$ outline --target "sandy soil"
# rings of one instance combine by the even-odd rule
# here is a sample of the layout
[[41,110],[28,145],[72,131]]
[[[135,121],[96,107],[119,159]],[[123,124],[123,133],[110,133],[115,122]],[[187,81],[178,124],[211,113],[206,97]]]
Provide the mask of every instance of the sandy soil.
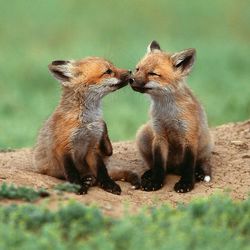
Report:
[[[179,177],[171,175],[167,176],[165,181],[165,185],[162,189],[155,192],[147,192],[139,190],[132,190],[130,183],[118,182],[122,189],[122,194],[119,196],[108,193],[97,187],[91,188],[87,195],[66,194],[62,196],[57,195],[53,190],[53,186],[63,181],[52,177],[39,174],[32,172],[31,156],[32,154],[32,149],[22,149],[11,152],[5,151],[0,151],[0,182],[12,183],[19,185],[31,186],[35,188],[47,188],[52,192],[52,196],[45,201],[52,208],[71,199],[74,199],[85,204],[94,204],[101,208],[104,213],[113,216],[119,216],[123,214],[124,210],[129,210],[135,213],[140,208],[146,205],[159,205],[163,203],[167,203],[174,205],[180,202],[188,203],[192,198],[202,197],[206,197],[218,192],[228,191],[234,199],[241,200],[246,199],[250,192],[250,120],[242,123],[232,123],[212,129],[215,142],[215,147],[213,152],[211,161],[213,174],[211,183],[197,183],[194,190],[188,193],[182,194],[176,193],[172,188]],[[133,142],[119,142],[113,144],[114,153],[110,160],[109,167],[117,167],[136,170],[140,175],[145,169]],[[2,200],[0,204],[18,203],[19,201]],[[37,204],[43,203],[45,199],[41,199]]]

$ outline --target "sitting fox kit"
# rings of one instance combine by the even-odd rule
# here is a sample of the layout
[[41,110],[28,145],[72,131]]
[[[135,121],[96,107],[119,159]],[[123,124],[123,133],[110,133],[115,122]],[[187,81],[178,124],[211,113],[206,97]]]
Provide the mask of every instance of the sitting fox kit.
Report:
[[179,173],[181,177],[174,187],[175,192],[184,193],[190,191],[194,188],[195,181],[210,181],[211,175],[209,160],[213,144],[208,127],[205,111],[186,84],[185,79],[190,72],[195,60],[195,49],[189,49],[172,54],[167,53],[162,51],[158,43],[154,40],[148,47],[147,55],[138,63],[133,79],[130,80],[131,87],[136,91],[143,93],[149,94],[152,100],[151,111],[151,120],[140,128],[137,134],[137,146],[145,162],[150,169],[141,176],[141,181],[142,189],[146,191],[152,191],[160,189],[164,185],[165,173],[170,172]]
[[[44,125],[39,134],[37,143],[34,150],[34,164],[38,172],[59,178],[64,178],[70,182],[81,185],[80,193],[87,193],[88,188],[96,182],[99,185],[105,190],[117,194],[121,194],[121,188],[109,177],[105,164],[106,157],[112,155],[112,146],[108,134],[106,125],[102,118],[102,114],[100,104],[102,97],[126,85],[130,77],[131,71],[116,68],[113,64],[103,58],[91,57],[85,59],[76,61],[54,61],[49,65],[49,69],[57,80],[61,81],[62,89],[62,97],[59,105]],[[139,185],[135,175],[127,173],[128,177],[134,185]]]

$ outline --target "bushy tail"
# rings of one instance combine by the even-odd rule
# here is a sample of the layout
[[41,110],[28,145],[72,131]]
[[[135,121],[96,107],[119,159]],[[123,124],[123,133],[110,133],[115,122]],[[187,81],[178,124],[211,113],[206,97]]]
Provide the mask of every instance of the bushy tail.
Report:
[[132,171],[128,170],[121,170],[117,169],[115,170],[109,170],[109,174],[112,179],[116,181],[119,180],[125,181],[130,183],[131,184],[133,189],[139,189],[140,187],[140,178],[138,174]]

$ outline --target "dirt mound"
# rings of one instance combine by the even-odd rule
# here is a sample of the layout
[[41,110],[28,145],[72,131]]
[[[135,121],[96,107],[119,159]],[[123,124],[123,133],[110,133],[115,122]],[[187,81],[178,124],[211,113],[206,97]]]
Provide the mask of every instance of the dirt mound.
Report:
[[[167,176],[165,181],[165,185],[162,189],[155,192],[146,192],[138,190],[132,190],[130,184],[121,182],[122,194],[119,196],[108,193],[97,187],[92,187],[87,195],[80,196],[72,194],[67,194],[61,197],[54,195],[50,198],[48,202],[52,207],[57,205],[59,200],[67,200],[72,198],[86,204],[97,204],[107,214],[118,216],[123,213],[124,207],[128,207],[133,211],[137,211],[137,209],[145,205],[168,203],[175,205],[179,202],[189,202],[192,198],[208,196],[219,191],[229,191],[231,195],[234,199],[246,199],[250,191],[250,120],[242,123],[232,123],[212,129],[215,142],[215,146],[212,157],[212,163],[213,177],[211,183],[197,183],[194,190],[188,193],[182,194],[177,193],[172,189],[179,177],[171,175]],[[32,168],[31,157],[32,153],[31,149],[22,149],[11,152],[7,151],[1,151],[0,156],[0,182],[13,183],[17,185],[22,185],[31,186],[37,188],[46,188],[51,189],[57,184],[62,182],[61,180],[32,172]],[[139,155],[133,142],[119,142],[113,144],[114,153],[109,162],[109,167],[115,166],[121,168],[132,169],[141,174],[145,169]],[[9,203],[13,201],[1,201],[1,203]]]

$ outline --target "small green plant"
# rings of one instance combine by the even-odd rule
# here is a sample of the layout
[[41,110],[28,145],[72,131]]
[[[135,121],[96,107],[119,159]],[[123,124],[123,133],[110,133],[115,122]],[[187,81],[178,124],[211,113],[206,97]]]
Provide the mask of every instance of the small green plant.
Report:
[[74,193],[78,193],[81,187],[80,186],[80,185],[75,184],[67,182],[65,182],[60,184],[59,184],[54,187],[54,189],[58,191],[69,192]]
[[47,208],[41,207],[37,207],[32,204],[28,204],[19,206],[15,205],[0,207],[0,249],[53,249],[71,249],[106,250],[110,249],[115,250],[149,250],[153,249],[160,250],[186,250],[190,249],[195,250],[215,250],[219,249],[232,250],[238,249],[243,250],[249,250],[250,240],[249,236],[250,232],[250,196],[246,201],[234,202],[230,198],[223,196],[215,196],[207,199],[201,199],[194,201],[187,205],[181,205],[176,208],[172,208],[166,205],[159,208],[150,208],[143,212],[137,215],[131,215],[118,219],[103,216],[97,208],[87,207],[75,202],[68,204],[56,211],[51,211]]
[[37,191],[31,188],[22,186],[21,187],[17,187],[12,184],[8,184],[4,182],[0,187],[0,200],[3,199],[19,199],[27,201],[34,201],[41,197],[45,197],[49,196],[49,193],[46,191],[42,189],[41,189]]
[[15,152],[15,150],[10,148],[6,148],[8,149],[0,149],[0,153],[4,153]]

